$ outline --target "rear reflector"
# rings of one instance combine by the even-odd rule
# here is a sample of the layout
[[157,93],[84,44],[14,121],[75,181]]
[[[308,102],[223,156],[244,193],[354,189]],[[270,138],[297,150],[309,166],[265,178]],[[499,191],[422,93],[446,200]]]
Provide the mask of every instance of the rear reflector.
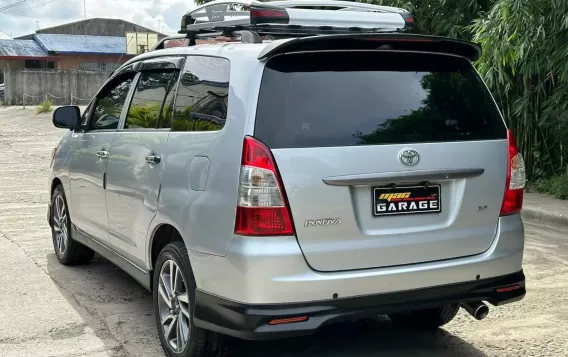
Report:
[[508,165],[507,172],[506,187],[500,215],[503,216],[520,213],[522,209],[523,197],[523,190],[526,183],[526,177],[524,160],[518,148],[514,138],[510,130],[507,131],[508,142]]
[[256,236],[277,235],[290,235],[294,233],[290,219],[286,207],[237,207],[237,213],[235,233],[242,235]]
[[308,320],[308,316],[301,316],[299,317],[289,318],[283,319],[279,319],[271,320],[269,323],[269,325],[273,325],[286,324],[290,323],[303,322]]
[[502,293],[505,292],[514,291],[520,289],[520,286],[518,285],[514,285],[512,286],[501,288],[496,289],[497,294],[498,293]]
[[244,138],[239,185],[239,190],[235,226],[235,233],[240,235],[257,236],[292,235],[294,230],[290,212],[283,185],[274,160],[270,151],[263,143],[251,137]]

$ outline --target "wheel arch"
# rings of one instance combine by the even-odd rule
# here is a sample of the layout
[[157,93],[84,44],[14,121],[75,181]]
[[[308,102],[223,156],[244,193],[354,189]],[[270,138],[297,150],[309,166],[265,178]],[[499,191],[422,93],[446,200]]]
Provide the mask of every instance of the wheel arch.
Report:
[[182,242],[187,247],[183,238],[181,234],[177,228],[172,225],[168,223],[163,223],[156,226],[153,231],[149,244],[148,254],[149,262],[149,270],[153,271],[156,262],[159,255],[161,251],[165,246],[171,242],[178,241]]
[[49,193],[50,193],[49,197],[48,212],[48,222],[50,227],[52,227],[53,223],[51,211],[51,201],[55,190],[60,184],[63,188],[63,184],[62,182],[58,177],[54,177],[52,180]]
[[53,195],[53,193],[56,187],[60,185],[63,187],[63,184],[59,177],[54,177],[51,184],[50,195]]

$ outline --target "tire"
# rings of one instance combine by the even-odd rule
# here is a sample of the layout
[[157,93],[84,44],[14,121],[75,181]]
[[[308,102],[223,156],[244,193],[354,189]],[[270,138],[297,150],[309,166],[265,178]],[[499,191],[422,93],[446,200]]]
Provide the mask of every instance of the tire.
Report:
[[[159,337],[163,349],[167,357],[195,357],[216,356],[220,354],[224,340],[222,335],[196,327],[193,322],[193,312],[195,304],[195,294],[196,284],[190,263],[187,249],[182,242],[176,241],[165,246],[158,257],[153,274],[153,299],[155,319]],[[178,345],[180,331],[174,321],[182,321],[181,336],[181,346]],[[166,330],[169,326],[171,332],[176,328],[175,334],[170,333],[166,338]],[[170,280],[172,269],[174,270],[174,278]],[[173,292],[173,299],[171,289],[172,285],[176,287]]]
[[55,189],[52,195],[50,216],[51,224],[52,239],[56,256],[59,262],[64,265],[76,265],[87,264],[93,259],[95,252],[89,248],[75,241],[71,237],[71,221],[68,212],[69,212],[65,194],[62,185],[58,185]]
[[405,312],[405,313],[392,314],[388,316],[396,327],[406,328],[418,330],[430,330],[435,329],[448,323],[453,320],[459,310],[460,306],[458,305],[451,305],[443,307]]

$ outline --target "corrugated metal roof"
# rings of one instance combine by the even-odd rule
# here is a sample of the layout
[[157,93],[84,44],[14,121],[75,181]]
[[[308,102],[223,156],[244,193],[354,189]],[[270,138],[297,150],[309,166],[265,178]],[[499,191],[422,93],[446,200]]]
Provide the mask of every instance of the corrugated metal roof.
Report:
[[7,40],[3,39],[5,40],[0,40],[0,57],[46,57],[47,53],[33,40]]
[[38,34],[33,36],[43,49],[50,52],[54,52],[62,54],[70,54],[74,53],[89,54],[111,54],[120,55],[126,52],[126,37],[99,36],[77,35],[45,34]]

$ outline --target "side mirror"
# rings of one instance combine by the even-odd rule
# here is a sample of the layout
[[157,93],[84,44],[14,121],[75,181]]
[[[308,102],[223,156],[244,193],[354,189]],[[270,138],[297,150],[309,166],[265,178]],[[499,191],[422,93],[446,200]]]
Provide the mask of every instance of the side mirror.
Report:
[[53,115],[53,123],[55,127],[59,128],[74,129],[78,127],[81,121],[80,110],[78,106],[64,106],[56,109]]

